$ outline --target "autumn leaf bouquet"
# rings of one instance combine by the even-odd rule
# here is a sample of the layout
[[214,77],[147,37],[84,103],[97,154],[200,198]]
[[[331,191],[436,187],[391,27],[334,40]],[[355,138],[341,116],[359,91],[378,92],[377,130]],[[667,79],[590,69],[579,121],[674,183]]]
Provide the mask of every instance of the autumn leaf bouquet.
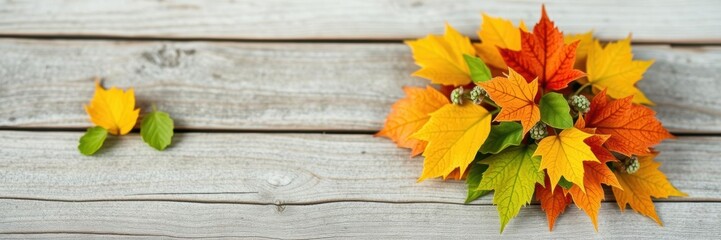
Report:
[[597,230],[597,216],[605,195],[603,185],[609,185],[621,210],[627,206],[661,224],[651,199],[685,195],[670,184],[654,159],[657,154],[651,147],[672,136],[655,117],[655,112],[646,106],[653,104],[635,85],[654,61],[634,61],[629,38],[603,45],[589,33],[564,36],[549,18],[543,7],[541,19],[531,30],[521,22],[517,28],[511,21],[484,15],[479,33],[480,43],[474,43],[447,24],[444,36],[434,35],[406,42],[412,50],[415,61],[421,68],[412,75],[427,79],[438,86],[404,87],[406,96],[394,104],[383,128],[377,135],[391,138],[399,147],[410,148],[412,157],[421,154],[425,157],[419,181],[433,178],[466,179],[468,190],[467,203],[494,190],[493,203],[497,206],[502,231],[511,218],[535,198],[546,213],[551,231],[557,217],[572,203],[585,212]]

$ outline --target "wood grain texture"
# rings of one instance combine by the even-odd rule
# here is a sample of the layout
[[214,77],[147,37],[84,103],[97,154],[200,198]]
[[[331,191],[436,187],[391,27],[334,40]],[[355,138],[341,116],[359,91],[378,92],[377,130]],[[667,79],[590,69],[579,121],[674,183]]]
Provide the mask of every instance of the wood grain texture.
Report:
[[[389,140],[368,135],[324,134],[254,134],[190,133],[176,134],[173,145],[162,153],[147,146],[136,134],[110,139],[94,157],[81,156],[76,148],[81,132],[44,132],[0,131],[0,198],[13,199],[36,199],[70,201],[154,200],[205,202],[223,202],[257,204],[308,204],[339,201],[404,202],[432,202],[461,204],[465,198],[466,188],[463,182],[432,180],[416,183],[422,168],[422,158],[410,159],[408,150],[396,148]],[[657,158],[672,183],[691,197],[685,198],[669,198],[660,201],[721,201],[721,165],[717,164],[721,159],[721,137],[682,137],[677,140],[664,142],[657,149],[663,153]],[[473,204],[490,205],[491,197],[484,197]]]
[[[83,128],[91,126],[82,107],[92,96],[94,75],[105,78],[105,86],[135,87],[139,106],[146,109],[154,102],[160,110],[169,112],[180,129],[334,130],[376,131],[380,129],[392,103],[403,96],[402,86],[422,86],[429,81],[408,76],[416,69],[408,48],[401,44],[294,44],[191,42],[187,43],[169,42],[61,41],[4,39],[0,44],[0,102],[5,104],[0,110],[0,126],[30,128]],[[721,133],[721,73],[721,47],[699,47],[635,46],[635,56],[639,59],[657,59],[639,85],[657,105],[655,109],[665,126],[677,133],[699,132],[708,133]]]
[[675,239],[684,238],[715,239],[721,232],[717,226],[721,223],[721,203],[656,203],[659,215],[664,221],[665,227],[657,226],[652,220],[631,212],[621,213],[613,203],[604,203],[599,214],[599,232],[595,232],[587,216],[575,207],[570,208],[558,220],[553,232],[548,231],[545,215],[538,205],[531,205],[521,210],[518,216],[509,223],[503,234],[499,236],[499,224],[495,207],[487,205],[463,205],[432,203],[407,203],[403,204],[358,202],[342,202],[306,205],[289,205],[210,204],[154,201],[144,202],[84,202],[80,203],[18,200],[0,200],[0,208],[3,212],[3,222],[0,226],[0,237],[53,237],[65,233],[78,237],[93,238],[122,235],[127,237],[204,238],[301,239],[339,238],[386,239],[412,238],[417,239],[465,239],[476,236],[529,239],[548,238],[576,239],[580,236],[609,239],[647,238],[652,239]]
[[414,38],[443,31],[443,23],[448,22],[465,34],[474,38],[479,27],[481,11],[516,21],[523,20],[531,25],[539,20],[541,3],[546,3],[549,14],[562,30],[578,34],[593,29],[603,39],[622,39],[632,32],[637,42],[717,43],[721,42],[721,16],[717,13],[721,6],[721,2],[714,0],[683,1],[679,0],[642,0],[638,1],[606,0],[575,1],[571,0],[533,0],[513,1],[491,0],[484,1],[470,0],[453,1],[435,0],[355,0],[349,1],[315,0],[299,1],[283,0],[247,1],[215,1],[211,4],[201,0],[175,0],[157,1],[121,0],[108,2],[87,0],[43,1],[20,1],[4,0],[0,5],[0,35],[44,35],[146,37],[165,38],[262,39],[403,39]]

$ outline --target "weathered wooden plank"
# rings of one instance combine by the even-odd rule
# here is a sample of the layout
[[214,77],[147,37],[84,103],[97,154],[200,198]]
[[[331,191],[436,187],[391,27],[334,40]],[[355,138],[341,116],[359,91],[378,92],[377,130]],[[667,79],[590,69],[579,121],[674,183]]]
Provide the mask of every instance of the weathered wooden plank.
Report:
[[604,39],[622,39],[632,32],[636,41],[655,42],[716,43],[721,42],[721,17],[716,13],[721,7],[721,2],[713,0],[688,1],[674,0],[643,0],[639,1],[609,0],[576,1],[568,0],[483,1],[467,0],[449,2],[442,0],[362,0],[350,1],[312,0],[299,2],[290,0],[238,1],[229,0],[208,2],[200,0],[180,0],[158,1],[125,0],[100,3],[92,0],[70,1],[17,1],[5,0],[0,5],[0,35],[69,35],[175,38],[265,39],[403,39],[419,37],[433,32],[438,33],[443,32],[443,23],[448,22],[467,35],[475,37],[480,23],[480,12],[484,12],[532,24],[539,20],[541,3],[546,3],[549,13],[563,31],[579,33],[594,29],[598,36]]
[[100,238],[105,239],[149,239],[168,238],[172,238],[168,236],[157,236],[135,235],[126,234],[108,233],[89,232],[83,233],[58,233],[17,233],[1,234],[2,238],[7,239],[69,239],[73,240],[78,239],[96,239]]
[[604,203],[599,214],[599,232],[594,232],[592,224],[586,215],[574,207],[569,208],[558,220],[552,233],[548,231],[545,215],[538,205],[529,206],[521,210],[519,216],[510,222],[501,236],[495,206],[483,205],[465,205],[430,203],[407,203],[403,204],[359,202],[342,202],[306,205],[276,205],[212,204],[151,201],[145,202],[84,202],[80,203],[16,200],[0,200],[0,209],[3,213],[0,229],[0,237],[47,237],[32,233],[71,234],[87,233],[84,238],[97,238],[106,234],[113,235],[195,238],[201,237],[224,238],[262,238],[283,239],[332,238],[397,239],[401,238],[428,239],[455,239],[473,236],[492,236],[524,239],[551,238],[576,238],[583,236],[596,238],[623,239],[635,238],[668,239],[689,238],[710,239],[717,238],[721,231],[718,227],[721,222],[721,203],[657,203],[657,209],[666,226],[660,227],[651,220],[633,212],[620,213],[616,208],[616,203]]
[[[146,109],[153,103],[174,117],[178,128],[191,129],[351,130],[374,131],[380,128],[391,104],[403,96],[401,87],[405,85],[423,86],[428,81],[408,76],[416,69],[407,47],[400,44],[290,44],[194,42],[186,43],[158,42],[67,41],[18,40],[0,39],[0,89],[0,126],[14,127],[84,128],[91,125],[82,107],[92,96],[94,75],[104,77],[107,85],[135,86],[139,106]],[[635,53],[638,59],[656,58],[656,62],[639,85],[658,106],[659,117],[673,132],[682,133],[692,132],[721,133],[721,80],[721,47],[672,48],[667,46],[636,46]]]
[[360,130],[379,129],[384,117],[393,101],[402,96],[401,86],[424,83],[408,76],[413,68],[412,61],[405,48],[398,44],[320,44],[266,44],[133,42],[0,40],[0,51],[6,52],[0,58],[0,102],[7,106],[0,109],[0,126],[43,127],[86,127],[89,123],[82,107],[91,98],[93,89],[92,78],[97,75],[106,78],[106,85],[135,86],[139,106],[147,108],[153,103],[174,117],[178,128],[263,129],[295,129]]
[[[410,159],[407,150],[397,148],[388,140],[367,135],[310,134],[259,134],[185,133],[175,135],[173,146],[162,153],[147,146],[136,134],[110,139],[95,157],[86,157],[79,154],[76,148],[80,132],[44,132],[0,131],[0,198],[45,199],[72,201],[123,200],[157,200],[223,202],[262,204],[286,203],[291,204],[304,204],[333,201],[434,202],[461,204],[465,197],[465,186],[463,182],[431,180],[416,184],[422,165],[422,158]],[[664,142],[657,149],[663,152],[657,159],[664,164],[660,168],[678,188],[689,194],[690,198],[672,198],[661,201],[721,201],[721,166],[721,137],[682,137],[677,140]],[[491,197],[484,197],[475,204],[490,204]]]
[[73,240],[76,239],[96,239],[100,238],[105,239],[155,239],[164,238],[171,239],[170,236],[137,235],[129,234],[108,233],[90,232],[79,232],[75,233],[59,232],[53,233],[9,233],[0,235],[4,239],[69,239]]

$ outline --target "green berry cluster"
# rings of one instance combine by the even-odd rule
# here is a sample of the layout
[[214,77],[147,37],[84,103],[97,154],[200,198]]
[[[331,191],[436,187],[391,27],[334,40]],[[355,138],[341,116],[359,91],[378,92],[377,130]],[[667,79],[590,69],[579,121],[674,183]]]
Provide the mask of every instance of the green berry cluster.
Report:
[[539,140],[544,138],[544,137],[548,136],[547,125],[540,121],[530,129],[530,137],[535,140]]
[[568,101],[570,105],[571,106],[577,111],[581,113],[587,113],[590,109],[590,102],[585,96],[581,95],[574,95],[570,97]]
[[450,95],[451,101],[453,104],[460,105],[463,103],[463,96],[464,90],[462,86],[453,90]]
[[470,99],[476,104],[480,104],[483,102],[484,98],[488,97],[488,92],[487,94],[486,90],[479,86],[475,86],[471,91],[469,95],[470,95]]
[[632,156],[625,161],[625,171],[630,174],[637,172],[640,167],[640,164],[638,160],[638,157],[634,155],[635,156]]

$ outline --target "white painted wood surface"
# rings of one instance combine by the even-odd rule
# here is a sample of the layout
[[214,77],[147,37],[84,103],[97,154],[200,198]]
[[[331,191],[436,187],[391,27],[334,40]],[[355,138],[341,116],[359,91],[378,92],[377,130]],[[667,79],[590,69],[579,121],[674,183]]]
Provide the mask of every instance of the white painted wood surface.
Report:
[[[0,198],[41,199],[69,201],[99,201],[157,199],[187,201],[233,202],[253,204],[271,204],[275,203],[304,204],[333,201],[434,202],[461,204],[465,198],[466,188],[464,182],[432,180],[415,183],[422,168],[422,158],[409,159],[409,151],[397,148],[388,140],[361,134],[292,134],[242,133],[180,133],[175,135],[173,145],[167,151],[159,152],[147,146],[137,134],[109,139],[105,146],[93,157],[86,157],[79,154],[76,148],[80,132],[59,133],[48,132],[0,131]],[[661,168],[675,186],[689,194],[689,198],[669,198],[660,201],[721,201],[721,163],[721,137],[682,137],[677,140],[667,141],[657,147],[663,153],[656,159],[663,164]],[[490,204],[491,198],[482,198],[476,204]]]
[[[74,148],[80,133],[0,131],[0,237],[20,238],[35,237],[45,238],[142,237],[328,238],[422,238],[478,236],[498,236],[498,217],[489,194],[470,205],[463,205],[465,186],[460,182],[431,180],[421,183],[415,182],[421,167],[421,159],[408,159],[408,151],[396,148],[387,140],[364,135],[309,134],[188,133],[176,135],[174,146],[161,153],[147,147],[136,134],[113,139],[94,157],[82,157]],[[666,225],[660,228],[651,220],[631,212],[620,213],[615,202],[603,203],[599,220],[600,232],[594,233],[589,219],[573,205],[560,219],[554,231],[548,233],[544,213],[534,204],[523,209],[507,228],[502,237],[529,237],[572,238],[583,234],[588,237],[619,238],[635,237],[674,238],[685,236],[709,238],[721,232],[716,226],[721,218],[720,166],[721,137],[682,137],[660,145],[662,169],[676,186],[688,193],[691,197],[664,199],[656,203],[659,214]]]
[[545,2],[549,13],[564,32],[579,33],[593,29],[603,39],[622,39],[632,32],[636,41],[654,42],[701,43],[721,43],[721,2],[716,0],[638,0],[634,1],[620,0],[528,0],[514,1],[492,0],[461,0],[457,1],[435,0],[306,0],[302,1],[284,0],[251,1],[247,0],[228,0],[208,2],[201,0],[176,0],[154,1],[130,0],[98,1],[89,0],[35,1],[3,0],[0,4],[0,35],[45,36],[106,36],[172,38],[254,39],[401,39],[414,38],[443,31],[443,23],[448,22],[465,34],[474,37],[479,26],[481,11],[517,21],[522,20],[530,24],[536,23],[540,15],[540,5]]
[[[216,129],[376,131],[380,129],[392,103],[403,96],[402,85],[423,86],[429,81],[408,76],[416,69],[408,48],[401,44],[325,44],[189,42],[61,41],[0,39],[0,101],[5,105],[0,110],[0,126],[27,128],[87,128],[90,124],[82,107],[92,96],[94,76],[104,77],[107,86],[135,87],[139,106],[145,109],[154,103],[162,110],[169,112],[177,121],[176,126],[182,129]],[[636,59],[656,59],[638,86],[657,104],[655,108],[664,125],[676,133],[721,133],[721,47],[671,47],[664,45],[634,47]]]
[[303,239],[347,239],[351,238],[368,239],[454,239],[499,238],[522,239],[589,239],[593,238],[612,239],[716,239],[721,232],[718,227],[721,203],[656,203],[660,217],[665,220],[663,228],[649,219],[629,211],[623,213],[618,210],[615,203],[603,203],[599,215],[599,232],[594,232],[593,226],[587,216],[575,207],[569,208],[558,220],[553,231],[549,233],[545,215],[538,205],[531,205],[521,210],[517,218],[510,222],[503,233],[499,235],[499,225],[495,206],[434,203],[334,202],[303,205],[255,205],[249,204],[158,201],[62,202],[17,200],[0,200],[0,208],[4,209],[0,237],[17,238],[94,238],[107,237],[194,238]]
[[[712,239],[721,235],[721,116],[721,47],[694,44],[721,44],[721,1],[639,0],[545,1],[550,15],[564,32],[583,32],[591,28],[603,40],[620,39],[632,32],[635,41],[656,44],[633,46],[636,59],[657,59],[639,86],[655,102],[659,117],[672,132],[686,135],[659,145],[661,168],[676,187],[689,194],[687,198],[658,199],[656,206],[665,228],[630,210],[621,214],[609,193],[599,216],[599,232],[595,232],[587,216],[572,205],[558,221],[553,232],[548,231],[545,215],[536,203],[524,208],[500,236],[497,213],[488,195],[466,206],[464,182],[431,180],[416,184],[423,159],[409,159],[407,150],[397,148],[390,141],[367,134],[380,128],[391,104],[402,96],[401,86],[424,86],[428,81],[408,76],[415,70],[408,48],[397,41],[441,32],[445,20],[474,39],[482,11],[531,24],[539,18],[541,1],[409,0],[298,1],[280,0],[234,0],[94,1],[90,0],[26,1],[0,0],[0,185],[0,238],[82,239],[113,238],[193,238],[304,239],[308,238],[419,239],[517,238]],[[94,76],[104,77],[107,86],[135,87],[139,106],[145,108],[153,104],[170,113],[183,133],[176,133],[172,147],[161,153],[145,145],[137,134],[111,138],[95,157],[85,157],[76,152],[77,140],[89,123],[82,107],[92,96]],[[202,40],[281,40],[272,42],[197,41]],[[387,40],[392,42],[374,43],[363,40]],[[311,40],[302,44],[287,40]],[[669,43],[691,44],[681,47]]]

